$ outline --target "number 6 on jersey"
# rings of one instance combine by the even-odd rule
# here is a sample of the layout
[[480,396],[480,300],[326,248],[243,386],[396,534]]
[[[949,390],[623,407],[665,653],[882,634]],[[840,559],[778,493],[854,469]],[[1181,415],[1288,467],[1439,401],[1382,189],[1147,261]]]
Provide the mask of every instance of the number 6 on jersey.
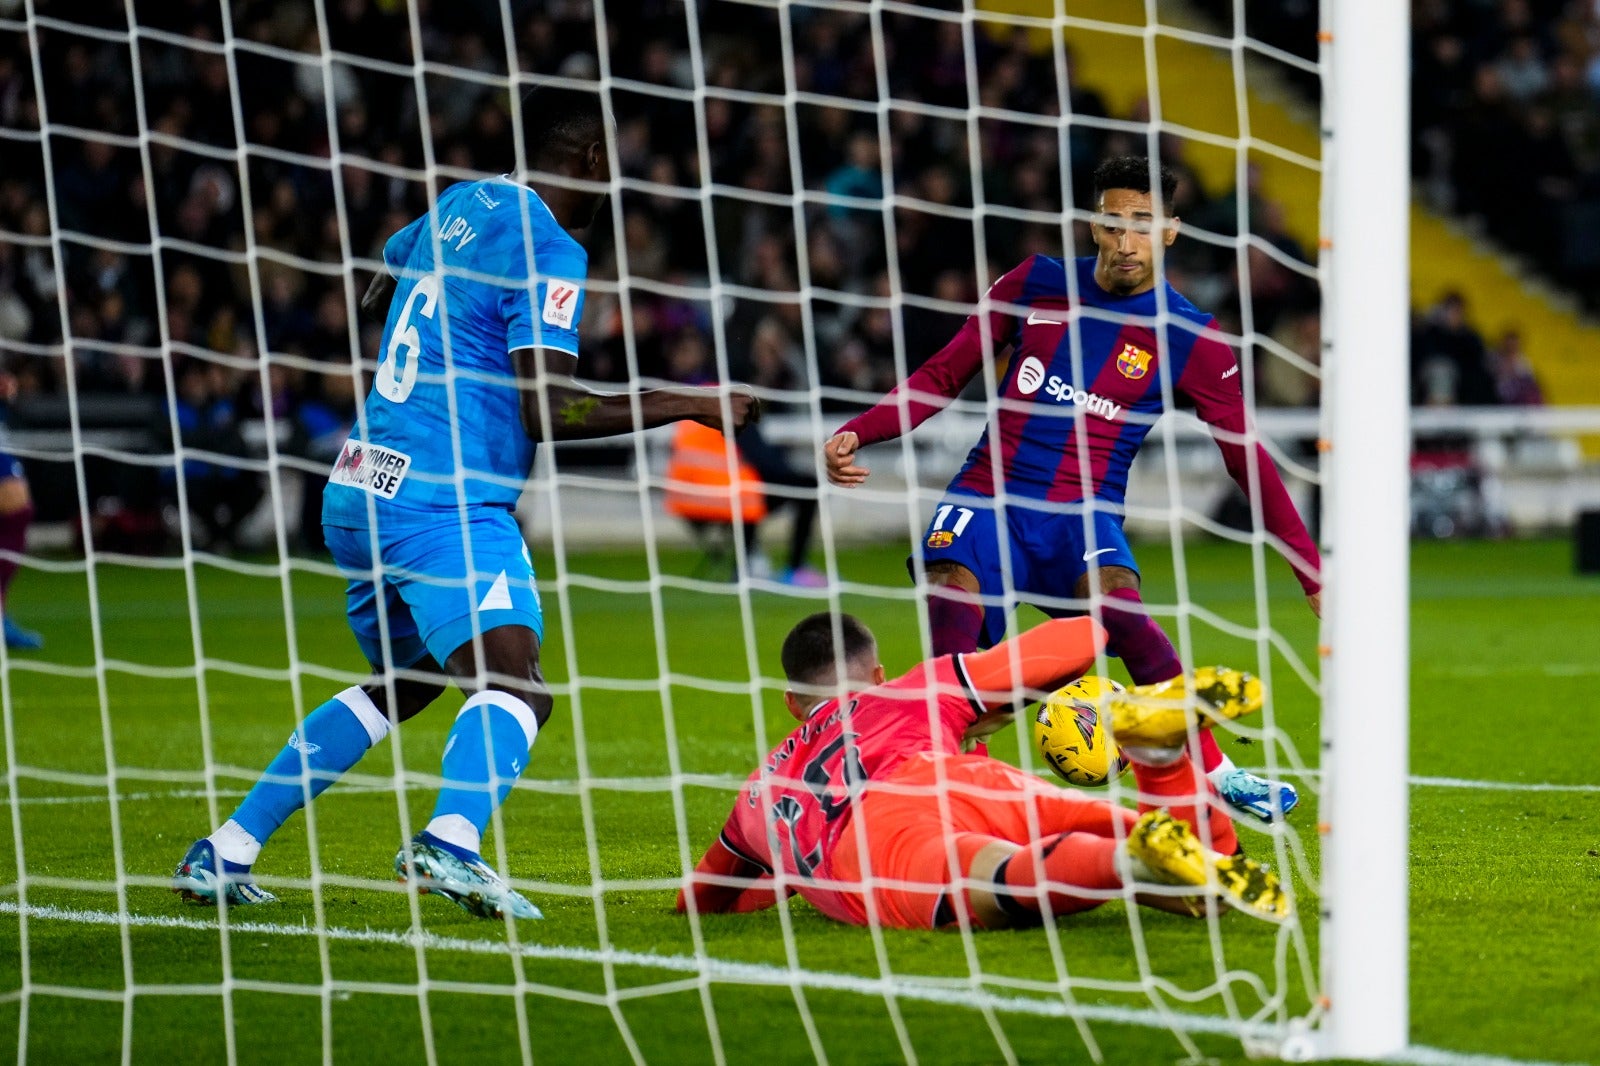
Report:
[[419,310],[422,317],[431,320],[434,316],[440,291],[438,275],[426,274],[419,279],[408,296],[395,325],[385,357],[378,367],[375,385],[381,395],[395,403],[404,403],[414,388],[418,373],[421,342],[417,327],[410,320],[420,296],[422,304]]

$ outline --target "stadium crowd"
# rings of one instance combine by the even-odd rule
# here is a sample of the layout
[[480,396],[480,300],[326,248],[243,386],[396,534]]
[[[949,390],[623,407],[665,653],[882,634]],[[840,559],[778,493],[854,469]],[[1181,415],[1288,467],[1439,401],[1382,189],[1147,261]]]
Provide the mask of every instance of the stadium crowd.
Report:
[[[1600,6],[1592,0],[1412,0],[1412,167],[1418,189],[1434,207],[1466,219],[1557,285],[1570,289],[1593,310],[1600,310]],[[1251,36],[1307,58],[1315,58],[1318,5],[1314,0],[1288,0],[1282,3],[1249,5],[1244,29]],[[1231,26],[1234,6],[1231,0],[1197,0],[1220,23]],[[1297,78],[1300,89],[1315,92],[1316,84]]]
[[[978,53],[969,67],[959,24],[885,12],[881,39],[866,31],[864,16],[793,7],[792,82],[771,58],[785,52],[775,11],[730,2],[704,5],[697,63],[678,2],[640,0],[600,51],[589,2],[420,4],[418,42],[403,4],[339,0],[326,4],[328,64],[313,4],[241,0],[226,25],[216,0],[141,0],[133,5],[144,34],[136,61],[126,44],[51,27],[40,34],[45,106],[37,98],[27,35],[0,32],[0,116],[8,157],[0,192],[0,346],[19,386],[13,421],[65,390],[64,330],[80,396],[147,397],[156,433],[227,453],[246,449],[240,422],[269,415],[295,427],[286,450],[313,460],[331,458],[354,415],[353,356],[375,359],[381,324],[352,319],[355,298],[386,237],[428,208],[427,169],[445,167],[437,182],[512,168],[511,115],[504,93],[476,77],[505,73],[507,23],[520,72],[593,79],[608,65],[617,124],[617,168],[635,184],[587,236],[594,285],[583,321],[585,375],[600,381],[704,369],[704,352],[721,323],[730,377],[779,391],[823,386],[831,406],[886,390],[946,341],[964,316],[890,294],[970,305],[988,281],[1033,251],[1061,254],[1063,189],[1082,205],[1093,164],[1106,154],[1145,150],[1144,138],[1074,123],[1064,175],[1054,126],[984,120],[979,126],[984,223],[976,228],[966,119],[897,107],[885,119],[895,205],[886,212],[878,101],[880,64],[895,100],[959,109],[973,101],[1051,119],[1065,94],[1075,117],[1113,118],[1097,93],[1074,84],[1059,94],[1053,56],[1031,50],[1025,35],[975,35]],[[1533,241],[1527,197],[1544,204],[1594,193],[1600,26],[1589,3],[1571,3],[1559,22],[1534,19],[1548,4],[1511,0],[1499,5],[1418,4],[1418,67],[1457,50],[1455,74],[1417,78],[1418,138],[1455,147],[1447,170],[1462,210],[1510,204],[1489,230]],[[1233,248],[1191,239],[1176,245],[1169,266],[1175,285],[1234,331],[1249,327],[1316,363],[1320,329],[1315,282],[1253,248],[1242,275]],[[1447,303],[1419,322],[1418,402],[1500,402],[1536,393],[1510,337],[1493,357]],[[1176,212],[1190,224],[1225,235],[1234,232],[1243,194],[1255,233],[1298,262],[1309,260],[1258,190],[1205,190],[1184,165],[1182,141],[1165,138],[1162,159],[1182,175]],[[1318,382],[1283,359],[1257,356],[1257,400],[1263,407],[1315,404]],[[219,536],[249,495],[228,467],[193,463]],[[1476,151],[1470,138],[1544,122],[1548,152]],[[122,6],[40,2],[40,13],[124,31]],[[35,131],[46,116],[62,262],[53,253],[45,163]],[[620,297],[605,288],[626,269],[635,363],[630,367]],[[697,297],[714,275],[732,289],[719,306]],[[805,93],[791,110],[744,94]],[[424,109],[411,63],[439,63],[423,79]],[[228,31],[242,43],[231,65],[219,45]],[[129,491],[172,493],[171,475]],[[800,219],[790,197],[797,186],[809,191]],[[1444,164],[1419,151],[1424,174]]]

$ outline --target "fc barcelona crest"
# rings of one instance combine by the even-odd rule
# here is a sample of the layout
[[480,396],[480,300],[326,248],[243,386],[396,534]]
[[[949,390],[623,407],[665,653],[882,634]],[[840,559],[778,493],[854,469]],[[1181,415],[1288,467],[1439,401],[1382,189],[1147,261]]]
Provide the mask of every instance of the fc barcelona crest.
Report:
[[1152,358],[1150,353],[1141,349],[1130,343],[1126,343],[1117,358],[1117,367],[1120,373],[1127,378],[1135,380],[1143,378],[1149,372],[1149,365]]

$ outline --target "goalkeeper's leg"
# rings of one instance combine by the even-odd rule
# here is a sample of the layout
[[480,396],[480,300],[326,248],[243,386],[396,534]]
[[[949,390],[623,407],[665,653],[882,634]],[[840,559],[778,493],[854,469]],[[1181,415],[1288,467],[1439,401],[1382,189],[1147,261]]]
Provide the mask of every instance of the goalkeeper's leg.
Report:
[[[1144,608],[1139,590],[1139,575],[1132,569],[1120,566],[1102,566],[1097,580],[1105,600],[1102,618],[1108,632],[1108,652],[1121,658],[1136,686],[1152,685],[1180,678],[1183,669],[1171,641]],[[1298,792],[1288,783],[1269,780],[1239,768],[1222,751],[1214,734],[1202,732],[1198,739],[1201,766],[1218,794],[1235,809],[1267,822],[1287,813],[1298,803]],[[1075,596],[1086,599],[1090,591],[1090,574],[1086,574],[1076,583]],[[1098,533],[1104,543],[1122,544],[1103,524]]]
[[983,757],[929,754],[910,761],[881,785],[870,789],[857,817],[864,824],[846,828],[832,872],[842,881],[859,880],[864,871],[857,855],[857,830],[866,836],[877,918],[884,925],[903,928],[939,928],[955,924],[963,911],[980,928],[1004,928],[1038,924],[1045,909],[1055,918],[1090,909],[1115,896],[1123,883],[1115,865],[1118,845],[1134,827],[1136,814],[1083,793],[1059,788],[1005,763]]
[[[1197,805],[1209,792],[1204,776],[1181,752],[1172,766],[1159,768],[1134,765],[1141,792],[1141,817],[1111,803],[1019,776],[1016,797],[987,805],[986,828],[997,835],[986,847],[973,849],[964,864],[965,900],[975,918],[986,927],[1027,924],[1048,915],[1059,917],[1096,907],[1124,887],[1124,853],[1136,884],[1152,886],[1134,897],[1142,904],[1195,917],[1206,913],[1200,896],[1217,896],[1232,906],[1273,921],[1288,915],[1289,903],[1275,875],[1249,859],[1231,854],[1237,845],[1231,820],[1215,807],[1206,812],[1207,841],[1195,831],[1202,808]],[[1154,885],[1178,885],[1199,891],[1160,895]]]
[[[1166,681],[1133,687],[1131,698],[1113,705],[1114,727],[1125,747],[1143,745],[1159,748],[1184,743],[1180,737],[1167,741],[1143,735],[1152,730],[1158,734],[1175,723],[1185,734],[1191,725],[1198,726],[1203,762],[1207,739],[1215,744],[1208,726],[1216,721],[1257,713],[1264,705],[1265,694],[1260,681],[1249,674],[1224,667],[1201,667],[1187,678],[1181,675]],[[1235,809],[1269,823],[1287,814],[1298,803],[1298,791],[1288,783],[1266,779],[1238,768],[1228,761],[1217,767],[1206,762],[1206,778],[1222,800]],[[1141,734],[1136,737],[1128,730],[1130,725]]]

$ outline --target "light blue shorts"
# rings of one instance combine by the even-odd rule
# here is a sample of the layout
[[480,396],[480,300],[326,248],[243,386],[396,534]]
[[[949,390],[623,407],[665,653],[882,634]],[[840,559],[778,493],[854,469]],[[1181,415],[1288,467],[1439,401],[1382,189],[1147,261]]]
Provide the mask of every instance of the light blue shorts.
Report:
[[373,538],[370,530],[324,526],[327,547],[348,578],[347,597],[348,623],[366,658],[376,668],[413,666],[427,654],[441,665],[476,634],[507,625],[527,626],[542,644],[544,630],[542,612],[529,551],[513,514],[500,508],[479,507],[470,514],[464,528],[459,513],[443,512],[436,524],[407,523],[397,527],[380,522],[378,541],[382,596],[373,575]]

